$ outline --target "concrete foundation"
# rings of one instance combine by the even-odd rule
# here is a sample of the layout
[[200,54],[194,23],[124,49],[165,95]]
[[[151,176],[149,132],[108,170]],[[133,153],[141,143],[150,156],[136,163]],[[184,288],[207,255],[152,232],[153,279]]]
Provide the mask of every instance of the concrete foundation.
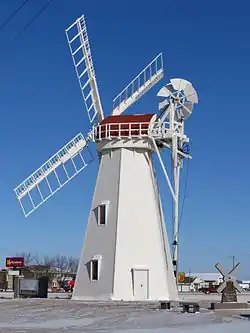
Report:
[[232,310],[245,309],[249,308],[250,310],[250,305],[249,303],[229,302],[221,303],[217,302],[219,303],[211,303],[211,309],[214,310]]

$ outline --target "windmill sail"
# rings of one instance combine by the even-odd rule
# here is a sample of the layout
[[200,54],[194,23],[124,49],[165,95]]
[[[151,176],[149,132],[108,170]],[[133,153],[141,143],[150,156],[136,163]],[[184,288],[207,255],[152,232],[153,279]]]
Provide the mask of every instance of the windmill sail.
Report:
[[87,166],[92,160],[91,154],[89,161],[84,157],[83,152],[87,147],[87,143],[82,133],[80,133],[71,140],[62,148],[33,173],[18,186],[14,190],[17,199],[26,218],[30,214],[42,204],[45,202],[68,182]]
[[76,72],[80,87],[90,122],[93,123],[97,116],[100,122],[104,117],[101,103],[98,89],[96,79],[94,67],[91,52],[90,45],[88,37],[87,29],[85,21],[84,16],[82,16],[74,22],[67,30],[66,28],[66,34],[71,54]]
[[161,53],[153,59],[125,88],[117,95],[113,101],[113,110],[112,115],[118,115],[122,114],[125,110],[131,106],[137,101],[150,89],[159,81],[163,78],[163,57]]

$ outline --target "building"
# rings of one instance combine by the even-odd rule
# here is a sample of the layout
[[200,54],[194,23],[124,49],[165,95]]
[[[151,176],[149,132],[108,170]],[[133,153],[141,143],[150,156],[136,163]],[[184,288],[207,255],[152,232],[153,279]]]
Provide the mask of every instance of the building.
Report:
[[204,288],[212,286],[216,286],[220,285],[223,281],[223,276],[219,273],[196,273],[188,272],[190,273],[185,273],[185,279],[183,283],[179,283],[178,291],[182,292],[193,291],[197,291],[201,288]]
[[183,282],[179,282],[178,287],[178,291],[181,292],[194,292],[196,290],[195,287],[194,283],[195,277],[185,275],[184,281]]
[[237,280],[237,282],[243,290],[248,291],[250,290],[250,281],[248,280]]

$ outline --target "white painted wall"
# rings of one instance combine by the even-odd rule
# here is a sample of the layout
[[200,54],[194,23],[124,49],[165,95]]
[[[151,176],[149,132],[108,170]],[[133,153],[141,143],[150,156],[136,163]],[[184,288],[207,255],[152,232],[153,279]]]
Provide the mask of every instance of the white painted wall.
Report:
[[[153,178],[152,161],[148,153],[144,153],[126,149],[122,149],[121,160],[120,184],[118,205],[119,205],[118,215],[117,234],[115,265],[114,298],[128,300],[133,298],[133,290],[131,272],[132,267],[149,269],[149,299],[165,299],[169,298],[169,291],[167,277],[166,259],[164,249],[164,244],[162,232],[160,212],[158,202],[154,188],[155,184],[155,179]],[[172,273],[172,279],[174,278]]]
[[[79,264],[73,295],[73,299],[77,300],[94,299],[92,300],[99,299],[107,300],[113,293],[114,260],[115,252],[117,216],[118,203],[117,205],[119,190],[120,166],[120,160],[121,150],[117,150],[111,153],[107,152],[102,155],[101,161],[93,198],[87,226],[85,234],[82,253]],[[102,255],[100,271],[100,281],[90,281],[88,267],[88,262],[96,255]],[[98,226],[96,213],[98,204],[99,205],[104,201],[109,201],[107,216],[107,225],[103,226]]]
[[[161,207],[153,170],[151,156],[151,146],[147,139],[141,140],[129,140],[112,142],[116,149],[112,149],[112,143],[108,141],[106,146],[102,144],[101,152],[102,156],[86,232],[73,295],[73,299],[80,300],[101,300],[114,299],[133,300],[132,268],[144,268],[149,270],[149,299],[155,300],[160,299],[169,299],[174,300],[178,299],[178,295],[174,277],[173,269],[168,241],[164,222],[161,217]],[[88,263],[96,255],[102,255],[99,281],[89,281]],[[96,218],[96,207],[104,201],[109,202],[107,224],[106,226],[98,226]]]

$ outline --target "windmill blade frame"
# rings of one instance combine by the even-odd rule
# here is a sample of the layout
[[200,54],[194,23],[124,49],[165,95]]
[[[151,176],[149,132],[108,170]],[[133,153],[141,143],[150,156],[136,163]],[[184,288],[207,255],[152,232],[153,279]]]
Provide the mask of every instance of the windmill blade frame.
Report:
[[184,90],[184,89],[187,85],[191,85],[192,84],[188,81],[184,79],[178,78],[173,78],[175,79],[170,79],[170,81],[175,90],[182,91],[180,90]]
[[101,102],[98,88],[96,80],[96,76],[93,63],[87,29],[85,19],[83,15],[79,18],[65,30],[66,35],[70,51],[75,69],[81,91],[84,101],[90,123],[93,123],[97,116],[99,122],[104,119],[104,115]]
[[187,100],[188,101],[193,103],[196,104],[198,103],[198,97],[197,93],[192,85],[188,86],[186,86],[184,90],[183,90]]
[[217,292],[220,293],[226,288],[226,281],[225,281],[217,288]]
[[121,115],[125,110],[133,105],[137,101],[149,90],[157,83],[163,78],[164,72],[163,61],[163,57],[162,53],[159,53],[131,82],[114,98],[113,103],[113,110],[112,115]]
[[229,276],[228,275],[228,274],[221,265],[222,264],[217,263],[215,266],[218,271],[220,272],[223,277]]
[[233,281],[235,287],[238,292],[241,293],[243,292],[243,288],[235,281]]
[[171,79],[170,81],[175,90],[176,90],[180,93],[182,90],[188,102],[190,102],[194,104],[197,104],[198,102],[198,96],[196,91],[192,85],[192,83],[184,79],[176,78],[175,79]]
[[[88,148],[90,159],[88,162],[83,155],[83,150],[88,147],[88,143],[81,132],[79,133],[40,167],[28,177],[19,185],[13,190],[26,218],[28,216],[62,188],[67,183],[84,169],[93,159],[93,156]],[[28,199],[28,203],[24,205],[23,200]]]
[[239,262],[229,271],[228,275],[232,275],[231,274],[236,272],[239,268],[240,264],[240,262]]

